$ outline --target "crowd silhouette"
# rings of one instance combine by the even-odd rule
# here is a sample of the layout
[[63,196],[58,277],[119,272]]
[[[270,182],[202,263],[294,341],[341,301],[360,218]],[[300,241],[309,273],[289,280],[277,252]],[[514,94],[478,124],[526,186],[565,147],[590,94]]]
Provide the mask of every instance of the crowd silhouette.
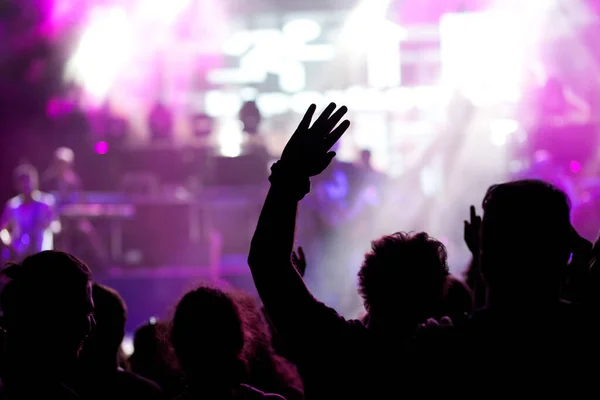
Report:
[[336,155],[331,150],[351,124],[343,119],[348,109],[331,104],[312,122],[317,107],[311,105],[271,171],[270,186],[251,244],[248,262],[261,302],[244,292],[201,284],[181,297],[170,321],[150,321],[135,333],[135,353],[127,360],[121,350],[128,310],[117,291],[94,282],[89,267],[76,257],[60,251],[42,251],[2,270],[0,350],[1,399],[248,399],[281,398],[290,400],[313,399],[429,397],[454,395],[463,397],[502,396],[585,396],[593,393],[598,370],[598,269],[599,243],[592,244],[577,234],[570,222],[570,201],[565,193],[551,184],[534,179],[495,184],[483,196],[481,217],[473,206],[463,228],[465,242],[474,257],[464,281],[449,274],[446,246],[425,232],[395,232],[374,240],[359,269],[357,289],[368,313],[359,320],[347,320],[313,296],[303,281],[304,271],[320,265],[308,265],[302,248],[296,249],[295,233],[298,205],[311,189],[311,178],[324,172]]

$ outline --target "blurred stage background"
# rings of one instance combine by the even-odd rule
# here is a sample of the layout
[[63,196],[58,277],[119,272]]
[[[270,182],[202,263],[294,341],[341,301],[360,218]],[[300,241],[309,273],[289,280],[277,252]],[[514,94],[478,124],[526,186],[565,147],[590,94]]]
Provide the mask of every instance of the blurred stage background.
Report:
[[[87,218],[107,253],[100,269],[103,279],[119,291],[138,313],[129,319],[130,330],[152,315],[164,315],[183,290],[197,279],[220,280],[253,290],[244,258],[266,188],[269,163],[277,157],[309,103],[324,107],[330,100],[348,106],[353,124],[337,150],[340,160],[356,169],[364,150],[370,151],[372,167],[385,179],[378,182],[372,217],[377,226],[355,234],[350,256],[346,237],[327,237],[328,251],[313,249],[311,240],[320,236],[313,215],[324,212],[309,199],[300,217],[299,242],[308,248],[308,282],[321,298],[350,316],[358,310],[353,284],[362,253],[375,236],[395,231],[425,230],[448,245],[451,271],[460,276],[470,258],[462,239],[462,227],[471,203],[479,206],[489,184],[526,174],[549,151],[555,164],[577,188],[577,228],[591,239],[598,225],[595,177],[598,171],[597,130],[600,44],[597,38],[599,2],[590,0],[403,0],[252,0],[1,0],[0,5],[0,107],[2,200],[14,195],[11,172],[19,162],[30,162],[43,172],[58,146],[68,146],[75,151],[75,168],[82,178],[85,194],[65,218]],[[530,120],[539,101],[526,101],[550,79],[559,79],[563,88],[585,102],[589,117],[578,125],[567,124],[560,137],[535,142],[530,135],[539,123]],[[349,182],[333,177],[326,189],[343,197]],[[82,249],[80,255],[96,264],[95,255]]]

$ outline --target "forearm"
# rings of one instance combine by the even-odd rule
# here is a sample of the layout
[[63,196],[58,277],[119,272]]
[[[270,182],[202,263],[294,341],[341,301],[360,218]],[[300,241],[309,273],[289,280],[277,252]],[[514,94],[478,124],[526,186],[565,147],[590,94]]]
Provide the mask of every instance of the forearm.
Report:
[[297,197],[285,187],[274,184],[269,191],[263,207],[251,245],[248,261],[257,290],[268,313],[276,325],[280,316],[294,314],[294,310],[300,311],[314,300],[294,266],[291,260],[291,254],[293,250],[296,219],[298,204]]

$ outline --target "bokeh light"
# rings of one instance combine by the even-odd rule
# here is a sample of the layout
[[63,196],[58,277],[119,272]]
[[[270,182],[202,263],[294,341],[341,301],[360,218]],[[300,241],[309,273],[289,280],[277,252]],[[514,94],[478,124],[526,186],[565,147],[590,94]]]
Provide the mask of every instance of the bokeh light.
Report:
[[582,167],[580,162],[574,160],[570,162],[569,167],[570,168],[571,172],[576,173],[580,172]]
[[109,145],[108,143],[104,141],[99,141],[101,142],[97,142],[94,147],[96,153],[99,154],[103,155],[108,153],[109,149]]

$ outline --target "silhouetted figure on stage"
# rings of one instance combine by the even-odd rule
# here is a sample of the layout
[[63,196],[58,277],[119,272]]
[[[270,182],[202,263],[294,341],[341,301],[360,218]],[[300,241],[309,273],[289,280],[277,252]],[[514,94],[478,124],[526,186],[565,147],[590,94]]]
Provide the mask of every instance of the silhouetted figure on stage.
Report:
[[10,251],[9,260],[19,261],[28,256],[44,250],[51,250],[53,246],[53,234],[51,230],[51,224],[55,217],[54,200],[52,196],[39,190],[38,185],[39,178],[36,169],[30,165],[21,165],[14,172],[15,184],[19,194],[8,201],[5,206],[0,222],[0,230],[6,229],[10,234],[10,242],[6,243]]
[[65,147],[61,147],[55,151],[53,160],[51,166],[43,173],[42,184],[43,188],[48,191],[53,192],[58,196],[57,201],[59,202],[67,201],[74,194],[82,190],[82,184],[81,179],[74,169],[74,161],[75,155],[72,149]]
[[161,102],[156,102],[149,113],[148,120],[148,125],[152,139],[155,140],[170,140],[173,136],[173,130],[174,120],[172,110],[167,106]]
[[91,221],[83,216],[72,216],[66,217],[61,213],[70,205],[85,202],[82,192],[83,188],[82,181],[74,168],[75,155],[72,149],[65,147],[61,147],[55,151],[51,166],[44,172],[43,183],[44,189],[52,193],[56,204],[56,216],[60,222],[60,230],[56,238],[56,247],[62,250],[68,251],[79,256],[84,256],[89,260],[93,260],[95,268],[107,263],[107,253]]

